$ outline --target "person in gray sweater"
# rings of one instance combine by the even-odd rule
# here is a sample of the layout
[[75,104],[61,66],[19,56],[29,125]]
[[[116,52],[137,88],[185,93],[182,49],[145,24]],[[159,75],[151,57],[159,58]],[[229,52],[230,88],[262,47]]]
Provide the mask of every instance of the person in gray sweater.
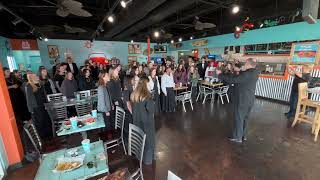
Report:
[[106,71],[102,71],[99,76],[98,87],[97,92],[98,90],[98,101],[97,108],[98,112],[103,114],[104,119],[106,126],[107,129],[112,129],[110,128],[114,127],[114,123],[113,118],[111,118],[110,114],[112,110],[113,104],[112,106],[112,101],[110,96],[108,88],[106,88],[106,84],[110,81],[110,77],[108,73]]
[[61,89],[61,93],[68,98],[73,98],[75,97],[74,94],[78,89],[78,86],[76,80],[74,78],[72,73],[71,72],[67,72],[65,80],[62,82]]

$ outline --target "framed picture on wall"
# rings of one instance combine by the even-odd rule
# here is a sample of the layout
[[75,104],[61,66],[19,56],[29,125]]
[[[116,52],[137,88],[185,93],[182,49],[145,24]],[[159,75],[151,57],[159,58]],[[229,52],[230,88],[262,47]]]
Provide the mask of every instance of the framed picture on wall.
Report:
[[59,57],[59,53],[58,46],[56,45],[49,45],[47,46],[48,48],[48,52],[49,58],[55,58]]
[[141,48],[140,44],[128,44],[128,50],[129,54],[141,54]]

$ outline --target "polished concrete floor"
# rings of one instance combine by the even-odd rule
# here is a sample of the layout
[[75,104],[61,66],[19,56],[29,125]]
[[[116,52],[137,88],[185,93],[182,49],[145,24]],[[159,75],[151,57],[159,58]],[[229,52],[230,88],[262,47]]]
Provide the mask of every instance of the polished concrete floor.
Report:
[[[170,113],[157,116],[157,135],[156,152],[157,160],[152,167],[144,167],[145,180],[165,180],[167,177],[167,171],[170,170],[185,180],[278,180],[320,180],[320,142],[313,142],[313,138],[311,135],[311,126],[300,124],[294,128],[290,128],[290,123],[283,114],[289,108],[285,105],[260,99],[257,99],[250,116],[250,124],[248,137],[248,141],[241,144],[232,143],[227,140],[227,137],[230,133],[232,125],[232,104],[224,105],[217,103],[196,104],[193,112],[188,106],[188,113],[183,113],[180,108],[177,113]],[[7,179],[33,179],[39,163],[31,163],[20,169],[9,173]]]

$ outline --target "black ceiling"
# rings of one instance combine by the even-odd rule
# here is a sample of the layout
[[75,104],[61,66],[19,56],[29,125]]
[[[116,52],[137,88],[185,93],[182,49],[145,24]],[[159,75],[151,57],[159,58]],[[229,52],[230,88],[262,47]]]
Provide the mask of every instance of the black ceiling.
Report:
[[[88,11],[94,16],[88,17],[82,17],[71,15],[64,18],[56,15],[56,6],[57,0],[1,0],[2,5],[22,18],[42,34],[48,38],[63,39],[89,39],[129,41],[145,41],[147,36],[152,35],[152,31],[159,30],[162,36],[156,40],[153,36],[153,42],[167,42],[171,39],[177,40],[178,36],[186,39],[192,36],[197,38],[233,32],[236,25],[241,25],[246,17],[250,17],[250,21],[256,24],[267,19],[276,19],[282,16],[286,18],[282,23],[291,23],[293,15],[298,11],[302,9],[302,0],[133,0],[124,10],[120,5],[118,0],[77,0],[83,4],[83,9]],[[12,38],[31,38],[35,37],[29,33],[30,27],[23,23],[13,24],[14,16],[2,8],[0,15],[1,22],[0,31],[1,35]],[[204,30],[195,30],[192,26],[196,15],[201,22],[215,23],[216,28]],[[87,31],[82,33],[72,32],[66,32],[64,25],[81,28]],[[106,14],[110,13],[110,8],[115,16],[115,22],[111,24],[108,21],[102,22]],[[240,5],[241,9],[239,13],[234,16],[231,12],[231,7],[235,4]],[[97,30],[100,23],[103,28],[103,32]],[[294,21],[301,21],[301,14]],[[173,37],[169,38],[171,33]]]

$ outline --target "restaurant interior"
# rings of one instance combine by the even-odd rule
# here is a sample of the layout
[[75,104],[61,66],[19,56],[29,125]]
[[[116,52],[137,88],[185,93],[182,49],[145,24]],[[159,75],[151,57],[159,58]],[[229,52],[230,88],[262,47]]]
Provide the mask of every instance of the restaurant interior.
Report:
[[208,180],[223,179],[252,180],[256,179],[267,180],[320,180],[320,159],[318,135],[320,131],[320,37],[319,0],[143,0],[22,0],[1,0],[0,5],[0,113],[2,117],[0,127],[0,179],[17,180],[35,179],[40,180],[70,179],[129,180],[143,179],[148,180]]

